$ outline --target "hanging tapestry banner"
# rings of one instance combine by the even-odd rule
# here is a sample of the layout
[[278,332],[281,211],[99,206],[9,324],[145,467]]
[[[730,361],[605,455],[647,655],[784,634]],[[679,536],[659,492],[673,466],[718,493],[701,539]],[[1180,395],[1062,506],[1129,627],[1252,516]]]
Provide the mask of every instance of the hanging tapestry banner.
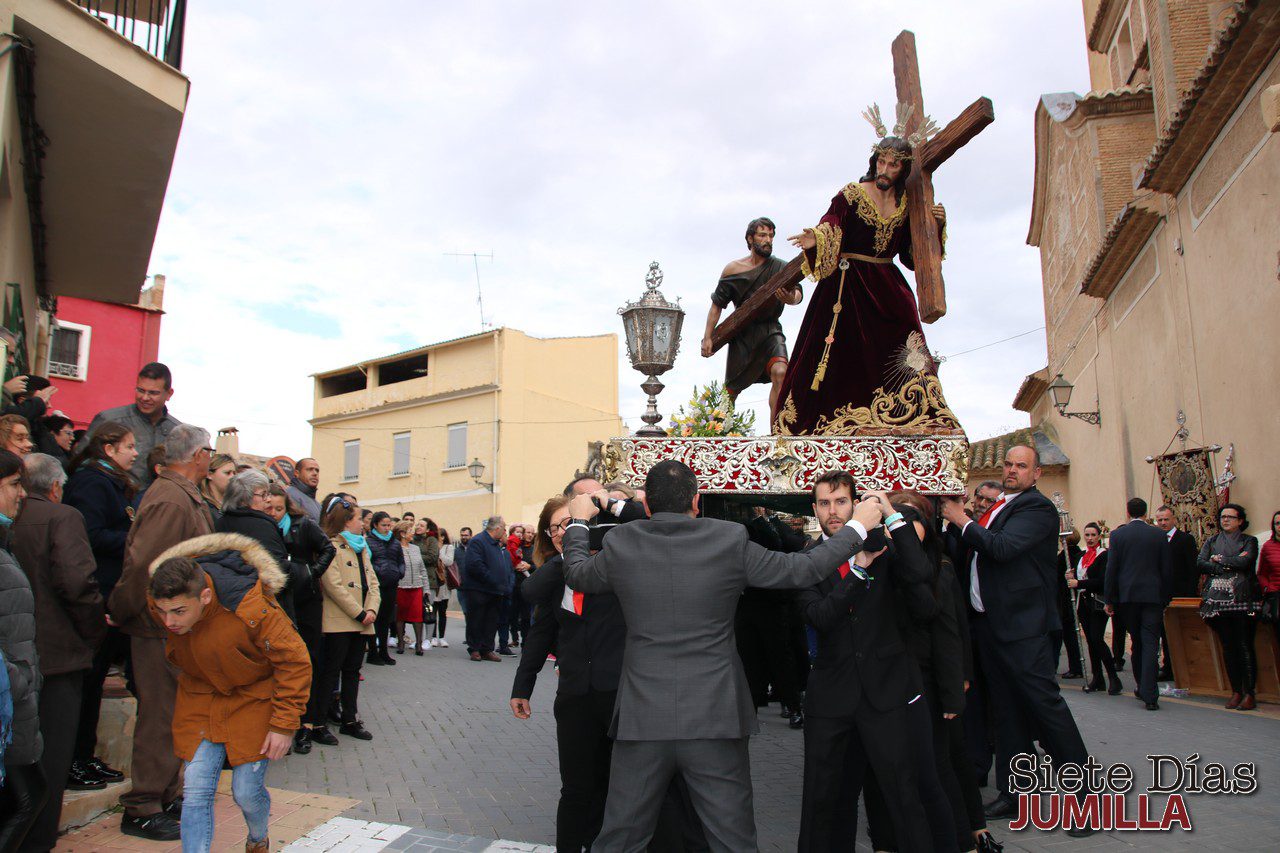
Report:
[[1198,448],[1162,455],[1155,460],[1159,477],[1163,502],[1172,508],[1178,528],[1189,532],[1200,542],[1217,532],[1217,514],[1219,502],[1210,449]]

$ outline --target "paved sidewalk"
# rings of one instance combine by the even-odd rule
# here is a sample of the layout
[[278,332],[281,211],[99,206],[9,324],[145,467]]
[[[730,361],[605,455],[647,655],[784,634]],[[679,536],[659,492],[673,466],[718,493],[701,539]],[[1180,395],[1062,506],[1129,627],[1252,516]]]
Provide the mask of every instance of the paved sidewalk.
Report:
[[[559,782],[551,711],[556,675],[545,667],[533,699],[534,718],[524,722],[512,718],[507,705],[515,658],[499,663],[471,663],[461,647],[462,620],[452,619],[449,630],[456,642],[452,649],[431,649],[423,657],[399,656],[396,667],[364,667],[360,715],[376,739],[367,743],[341,737],[340,747],[315,746],[310,756],[292,756],[272,767],[268,779],[276,787],[361,799],[345,816],[426,830],[438,841],[452,835],[459,846],[431,845],[436,849],[482,849],[497,838],[536,844],[552,844]],[[1079,681],[1070,681],[1065,692],[1090,750],[1105,764],[1124,761],[1134,768],[1139,789],[1151,781],[1146,754],[1200,755],[1200,762],[1257,762],[1259,790],[1251,796],[1190,795],[1187,802],[1195,828],[1192,833],[1109,832],[1078,841],[1060,833],[1012,832],[1001,826],[993,827],[1008,850],[1274,850],[1280,834],[1280,714],[1270,705],[1265,714],[1224,711],[1215,703],[1164,699],[1159,713],[1146,712],[1131,696],[1082,695]],[[762,732],[751,745],[757,826],[762,850],[793,850],[798,829],[803,734],[788,729],[774,706],[761,714]],[[458,835],[486,840],[469,846],[457,841]]]

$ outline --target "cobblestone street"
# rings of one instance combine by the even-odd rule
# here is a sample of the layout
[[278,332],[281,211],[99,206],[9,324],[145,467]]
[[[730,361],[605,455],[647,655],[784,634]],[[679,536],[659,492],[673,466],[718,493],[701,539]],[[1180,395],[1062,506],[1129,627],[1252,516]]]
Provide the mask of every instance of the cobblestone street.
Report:
[[[366,667],[361,693],[362,717],[376,739],[368,744],[343,737],[340,747],[315,747],[309,756],[292,756],[272,767],[268,783],[279,788],[360,799],[344,816],[423,829],[441,840],[446,834],[546,844],[553,842],[558,776],[551,708],[556,675],[546,667],[533,698],[534,718],[523,722],[513,718],[506,707],[516,659],[499,664],[470,662],[461,646],[462,620],[452,619],[453,648],[431,650],[422,657],[398,656],[397,667]],[[1272,705],[1263,713],[1227,712],[1217,703],[1164,699],[1159,713],[1148,713],[1129,696],[1084,695],[1075,680],[1065,691],[1089,748],[1105,764],[1123,761],[1133,767],[1138,790],[1151,782],[1147,753],[1199,754],[1201,762],[1258,762],[1259,791],[1250,796],[1188,796],[1194,832],[1163,835],[1134,832],[1101,833],[1087,839],[1071,839],[1061,833],[1013,832],[996,824],[993,828],[1008,850],[1273,850],[1280,833],[1280,785],[1273,774],[1280,765],[1280,714]],[[762,850],[794,850],[800,810],[802,734],[789,730],[772,705],[751,745],[757,827]],[[470,846],[433,841],[433,849],[485,849],[478,841]],[[863,835],[858,850],[869,849]]]

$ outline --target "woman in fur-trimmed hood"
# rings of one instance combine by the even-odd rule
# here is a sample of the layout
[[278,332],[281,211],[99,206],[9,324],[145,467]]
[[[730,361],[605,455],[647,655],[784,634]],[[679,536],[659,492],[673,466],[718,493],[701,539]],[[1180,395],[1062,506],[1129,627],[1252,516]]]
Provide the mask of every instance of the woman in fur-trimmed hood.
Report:
[[[153,584],[147,600],[156,623],[167,626],[167,659],[181,670],[173,722],[173,746],[178,756],[190,762],[202,740],[224,745],[231,767],[263,759],[262,747],[267,732],[292,736],[306,707],[312,672],[305,646],[275,596],[285,586],[286,576],[270,553],[259,542],[239,534],[217,533],[189,539],[163,552],[150,566]],[[157,570],[173,558],[190,558],[205,572],[205,586],[184,625],[170,613],[162,613],[154,596]]]

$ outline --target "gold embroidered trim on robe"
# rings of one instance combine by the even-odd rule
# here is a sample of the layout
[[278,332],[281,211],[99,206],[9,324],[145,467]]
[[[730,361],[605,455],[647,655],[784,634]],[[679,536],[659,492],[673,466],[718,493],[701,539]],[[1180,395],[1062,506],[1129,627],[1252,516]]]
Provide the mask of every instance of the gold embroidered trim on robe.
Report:
[[[960,430],[958,420],[946,404],[939,379],[933,373],[925,373],[910,380],[894,392],[886,391],[883,386],[876,390],[870,407],[856,407],[852,404],[839,408],[829,416],[821,415],[809,435],[855,435],[867,430],[934,430],[954,433]],[[798,415],[794,400],[789,395],[775,423],[775,433],[779,435],[792,435],[791,428]]]
[[841,227],[823,222],[814,228],[805,230],[814,235],[816,244],[814,249],[815,263],[812,268],[809,263],[807,253],[802,253],[802,273],[814,281],[820,281],[833,273],[839,260],[842,231]]
[[875,254],[883,253],[887,248],[895,230],[907,220],[907,193],[903,193],[895,213],[889,218],[885,219],[859,182],[850,182],[842,191],[848,203],[855,206],[858,216],[868,225],[874,228],[875,232],[873,247]]

